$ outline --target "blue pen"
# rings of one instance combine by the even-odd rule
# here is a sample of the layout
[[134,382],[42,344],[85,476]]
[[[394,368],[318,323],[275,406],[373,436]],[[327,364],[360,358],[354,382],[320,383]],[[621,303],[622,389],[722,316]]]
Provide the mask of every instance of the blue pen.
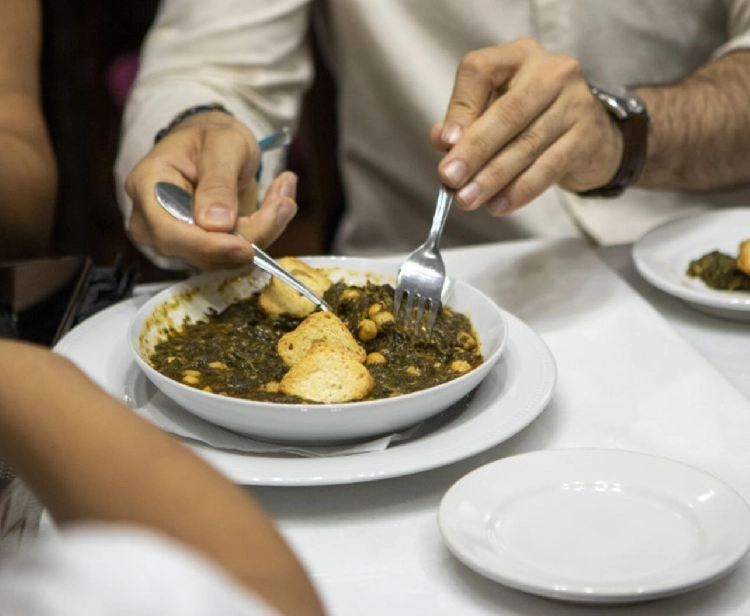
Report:
[[287,146],[291,140],[289,129],[285,127],[278,131],[260,139],[258,143],[261,155],[261,159],[256,174],[256,181],[260,180],[263,167],[262,162],[262,156],[264,153],[278,148]]

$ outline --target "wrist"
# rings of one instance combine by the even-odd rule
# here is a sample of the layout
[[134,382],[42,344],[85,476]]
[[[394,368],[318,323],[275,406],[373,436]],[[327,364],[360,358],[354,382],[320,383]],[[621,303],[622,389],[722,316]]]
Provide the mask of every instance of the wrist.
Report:
[[582,196],[616,197],[639,180],[646,161],[650,118],[643,100],[635,94],[623,88],[613,92],[609,92],[595,86],[590,86],[592,95],[596,97],[610,115],[613,123],[619,133],[621,154],[617,168],[610,180],[605,184],[596,188],[577,193]]
[[154,138],[154,144],[156,144],[177,126],[182,123],[195,116],[206,113],[217,112],[233,116],[233,113],[220,103],[215,102],[192,106],[186,109],[177,114],[168,124],[157,132]]

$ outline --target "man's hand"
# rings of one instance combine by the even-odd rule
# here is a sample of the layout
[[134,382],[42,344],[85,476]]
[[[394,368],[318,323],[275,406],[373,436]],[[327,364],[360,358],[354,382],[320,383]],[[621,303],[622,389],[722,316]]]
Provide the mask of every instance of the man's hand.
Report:
[[[271,185],[260,208],[256,210],[257,186],[254,177],[259,163],[260,155],[256,139],[240,121],[223,112],[206,112],[188,118],[172,129],[131,171],[125,182],[125,189],[134,204],[127,231],[134,242],[154,247],[161,255],[179,258],[202,269],[214,269],[237,266],[249,262],[253,255],[250,242],[265,248],[279,236],[296,213],[296,176],[290,172],[282,173]],[[161,208],[154,196],[154,185],[160,181],[172,182],[194,192],[196,225],[190,225],[173,218]],[[236,229],[247,241],[230,233]]]
[[532,40],[520,40],[468,53],[459,65],[445,120],[433,126],[431,137],[435,146],[448,152],[439,165],[439,175],[445,184],[457,190],[457,205],[463,209],[474,210],[484,203],[493,216],[509,213],[528,203],[554,184],[577,192],[605,185],[615,175],[622,156],[622,136],[616,125],[592,94],[576,60],[568,56],[549,53]]

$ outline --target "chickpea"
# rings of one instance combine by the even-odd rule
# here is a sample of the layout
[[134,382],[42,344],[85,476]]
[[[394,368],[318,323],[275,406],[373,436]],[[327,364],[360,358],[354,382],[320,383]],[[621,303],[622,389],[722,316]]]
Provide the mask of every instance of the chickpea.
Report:
[[417,366],[411,365],[406,368],[407,375],[408,374],[412,376],[419,376],[421,375],[421,371]]
[[210,393],[214,392],[213,391],[213,389],[208,385],[204,387],[203,386],[202,391]]
[[352,301],[358,299],[361,295],[360,291],[356,289],[352,288],[347,288],[341,292],[339,297],[339,301],[343,303]]
[[372,317],[382,311],[383,307],[382,303],[374,303],[369,307],[367,312],[369,317],[373,318]]
[[450,367],[452,371],[463,374],[471,370],[472,369],[471,364],[464,360],[455,360],[451,363]]
[[227,367],[223,362],[217,361],[213,361],[215,362],[211,362],[207,365],[211,368],[215,369],[219,369],[223,370],[228,368]]
[[386,358],[382,353],[378,352],[373,352],[368,354],[365,360],[365,364],[370,365],[378,364],[382,364],[386,363]]
[[262,390],[269,393],[278,393],[280,389],[280,383],[276,381],[271,381],[261,386]]
[[188,385],[197,385],[200,381],[200,380],[199,376],[195,376],[195,375],[190,374],[188,375],[183,376],[182,381],[184,383]]
[[191,369],[188,369],[183,371],[183,376],[200,377],[201,375],[200,371]]
[[476,341],[472,335],[466,332],[462,331],[457,336],[457,340],[460,347],[465,350],[470,350],[476,347]]
[[394,320],[394,316],[391,312],[387,311],[380,311],[373,316],[372,319],[378,328],[379,330],[388,325],[393,324]]
[[358,331],[357,335],[360,340],[364,342],[374,339],[377,335],[378,331],[375,322],[369,319],[364,319],[359,322],[358,327]]

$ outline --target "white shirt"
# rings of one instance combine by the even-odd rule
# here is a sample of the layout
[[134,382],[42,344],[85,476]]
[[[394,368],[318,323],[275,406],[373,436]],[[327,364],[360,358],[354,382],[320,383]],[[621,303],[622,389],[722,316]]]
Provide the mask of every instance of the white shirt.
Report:
[[[347,207],[335,252],[368,254],[411,250],[426,237],[437,192],[437,166],[440,156],[429,143],[429,127],[444,116],[458,62],[469,51],[522,37],[533,37],[549,50],[571,54],[581,62],[586,78],[602,85],[668,84],[682,78],[720,53],[750,45],[750,0],[331,0],[324,2],[305,0],[164,0],[145,44],[140,72],[125,112],[122,143],[116,167],[121,203],[126,218],[131,204],[120,187],[128,171],[150,149],[154,134],[178,112],[192,105],[220,99],[260,137],[283,125],[296,124],[302,92],[311,80],[311,64],[304,37],[310,18],[314,19],[331,61],[339,91],[340,155]],[[492,218],[485,212],[452,212],[442,241],[445,246],[509,239],[587,235],[603,244],[633,241],[647,229],[671,217],[717,206],[748,205],[750,190],[707,194],[632,189],[616,200],[582,199],[554,187],[528,206],[505,218]]]
[[0,561],[0,615],[10,616],[280,616],[277,612],[249,593],[203,557],[172,541],[147,531],[133,528],[102,525],[83,527],[45,538]]

